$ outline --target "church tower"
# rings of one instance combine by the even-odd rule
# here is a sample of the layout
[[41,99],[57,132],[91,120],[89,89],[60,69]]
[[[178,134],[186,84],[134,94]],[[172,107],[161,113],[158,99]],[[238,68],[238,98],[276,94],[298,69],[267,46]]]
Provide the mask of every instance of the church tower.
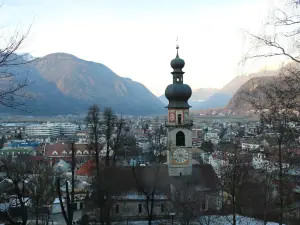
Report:
[[191,175],[192,171],[192,155],[191,151],[192,145],[192,131],[191,129],[193,124],[190,118],[189,109],[191,107],[188,103],[188,99],[192,96],[192,91],[189,85],[183,83],[183,76],[184,72],[182,70],[185,65],[184,60],[180,58],[178,53],[179,45],[176,46],[177,52],[176,58],[171,61],[171,66],[174,70],[171,73],[173,77],[173,83],[168,86],[165,91],[165,95],[169,102],[168,106],[165,108],[168,108],[168,120],[166,125],[168,128],[168,142],[169,146],[168,157],[168,170],[170,176],[178,176]]

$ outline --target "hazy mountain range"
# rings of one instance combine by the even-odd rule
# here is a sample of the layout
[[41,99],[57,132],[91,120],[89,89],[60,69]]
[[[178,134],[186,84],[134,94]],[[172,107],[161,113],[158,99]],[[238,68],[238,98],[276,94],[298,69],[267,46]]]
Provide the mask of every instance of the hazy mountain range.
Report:
[[[27,64],[25,60],[33,60],[30,55],[17,58],[20,65],[6,68],[0,68],[0,72],[6,71],[15,74],[14,80],[20,82],[26,75],[28,80],[34,82],[27,87],[23,91],[32,95],[34,97],[26,104],[30,115],[56,115],[61,114],[86,113],[88,107],[92,104],[99,104],[102,109],[106,107],[112,107],[115,112],[120,113],[134,115],[144,115],[165,114],[167,109],[163,108],[169,103],[164,95],[157,97],[150,92],[145,86],[128,78],[121,77],[103,64],[83,60],[69,54],[63,53],[54,53],[37,59],[33,62]],[[201,88],[193,90],[193,94],[189,102],[193,110],[202,109],[222,108],[229,105],[232,109],[239,89],[250,80],[259,77],[272,76],[278,74],[278,70],[269,70],[255,73],[245,76],[237,76],[221,89],[213,88]],[[6,113],[11,113],[24,114],[26,113],[3,107],[0,107],[1,112]],[[0,80],[0,90],[14,84],[15,82]]]
[[[99,104],[102,109],[105,107],[112,107],[114,111],[125,114],[136,115],[143,115],[163,113],[165,109],[163,104],[143,85],[128,78],[124,78],[119,76],[103,64],[82,60],[72,55],[64,53],[54,53],[38,59],[32,63],[24,64],[28,57],[24,58],[20,58],[22,64],[17,66],[7,68],[5,69],[14,74],[21,75],[14,78],[16,81],[24,79],[26,75],[28,80],[35,82],[25,88],[24,92],[33,94],[34,98],[27,103],[30,114],[39,115],[50,115],[80,113],[84,113],[91,104]],[[1,112],[10,112],[13,110],[1,107]],[[20,113],[18,111],[13,112]]]
[[[250,74],[246,76],[237,76],[233,78],[230,82],[220,89],[212,88],[202,88],[194,90],[192,96],[189,101],[189,103],[192,107],[192,110],[210,109],[217,108],[221,108],[226,107],[235,94],[241,87],[243,85],[247,82],[253,78],[257,77],[272,76],[278,74],[278,70],[268,70],[266,71],[262,71]],[[164,95],[163,95],[158,98],[166,105],[167,100]]]
[[[252,107],[246,98],[248,97],[241,93],[248,92],[257,92],[256,95],[260,95],[261,89],[258,87],[263,86],[264,88],[268,88],[269,84],[271,81],[275,81],[279,84],[284,86],[284,81],[281,81],[279,76],[281,69],[276,69],[278,70],[266,71],[265,76],[259,75],[261,76],[253,76],[245,82],[239,88],[234,94],[228,103],[226,107],[228,109],[235,110],[233,111],[242,110],[248,110],[252,108]],[[292,62],[287,64],[283,67],[283,69],[291,67],[292,68],[298,67],[300,66],[296,63]]]

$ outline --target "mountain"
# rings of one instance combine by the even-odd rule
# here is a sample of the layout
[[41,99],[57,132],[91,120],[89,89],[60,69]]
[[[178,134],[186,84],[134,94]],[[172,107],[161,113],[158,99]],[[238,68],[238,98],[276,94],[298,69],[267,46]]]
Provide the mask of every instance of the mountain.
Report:
[[[246,93],[248,92],[255,93],[255,95],[262,95],[260,87],[269,88],[272,82],[276,82],[281,85],[284,85],[284,80],[281,80],[279,74],[282,70],[282,69],[278,69],[276,70],[268,71],[267,76],[253,76],[238,89],[234,94],[228,103],[226,107],[228,109],[230,109],[234,111],[241,110],[249,110],[253,107],[246,101],[248,97],[244,95],[245,91]],[[300,65],[298,65],[294,63],[288,63],[290,64],[286,64],[283,68],[283,71],[287,68],[292,68]]]
[[[193,107],[199,103],[199,102],[204,101],[208,99],[219,90],[216,88],[200,88],[198,89],[193,90],[191,98],[189,100],[189,104]],[[168,103],[168,101],[166,98],[164,94],[158,97],[161,102],[165,105],[169,104]]]
[[253,78],[258,77],[272,76],[278,74],[279,70],[268,70],[266,71],[261,71],[247,75],[248,76],[237,76],[235,77],[227,84],[224,87],[214,94],[208,99],[202,102],[199,102],[193,106],[193,109],[206,109],[221,108],[225,107],[234,95],[240,88],[240,87]]
[[207,109],[220,108],[224,107],[232,97],[232,95],[227,93],[220,93],[218,92],[213,95],[208,99],[202,102],[199,102],[195,104],[194,103],[193,110],[200,110]]
[[29,64],[22,64],[16,67],[10,67],[11,72],[15,74],[28,74],[28,79],[35,82],[29,86],[24,90],[34,95],[35,100],[30,102],[29,110],[38,115],[52,115],[85,112],[90,104],[99,104],[102,109],[105,107],[112,107],[115,112],[133,115],[144,115],[155,114],[164,112],[164,105],[143,85],[128,78],[124,78],[119,76],[103,64],[82,60],[72,55],[64,53],[53,53],[37,60]]
[[203,101],[208,99],[220,89],[214,88],[198,88],[200,89],[193,90],[192,96],[191,96],[190,100],[193,101]]

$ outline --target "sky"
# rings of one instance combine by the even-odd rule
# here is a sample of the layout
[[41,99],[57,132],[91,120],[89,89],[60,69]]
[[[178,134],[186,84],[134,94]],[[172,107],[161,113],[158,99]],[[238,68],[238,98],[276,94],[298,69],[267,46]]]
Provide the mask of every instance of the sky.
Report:
[[272,0],[25,0],[4,0],[0,9],[0,17],[2,32],[7,36],[17,30],[27,31],[31,26],[28,38],[20,50],[22,52],[27,52],[34,56],[43,56],[51,53],[60,52],[70,53],[82,59],[101,63],[107,66],[120,76],[130,78],[143,84],[158,96],[164,93],[166,86],[172,82],[170,62],[176,55],[176,38],[178,36],[179,56],[186,61],[184,80],[192,89],[212,87],[221,88],[233,78],[247,72],[254,71],[266,65],[266,61],[247,67],[247,71],[239,63],[243,54],[251,47],[241,29],[256,33],[261,31],[263,22],[267,15]]

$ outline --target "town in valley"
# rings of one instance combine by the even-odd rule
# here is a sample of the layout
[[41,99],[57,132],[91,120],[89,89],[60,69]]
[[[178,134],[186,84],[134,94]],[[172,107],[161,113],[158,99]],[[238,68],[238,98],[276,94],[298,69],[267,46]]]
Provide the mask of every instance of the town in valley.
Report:
[[[234,1],[152,1],[89,1],[16,1],[1,3],[3,13],[0,41],[0,225],[230,225],[300,225],[300,63],[299,50],[300,20],[299,1],[288,0],[268,1],[245,0],[238,3]],[[32,25],[27,29],[18,29],[12,32],[11,27],[19,20]],[[34,13],[35,21],[30,20]]]

